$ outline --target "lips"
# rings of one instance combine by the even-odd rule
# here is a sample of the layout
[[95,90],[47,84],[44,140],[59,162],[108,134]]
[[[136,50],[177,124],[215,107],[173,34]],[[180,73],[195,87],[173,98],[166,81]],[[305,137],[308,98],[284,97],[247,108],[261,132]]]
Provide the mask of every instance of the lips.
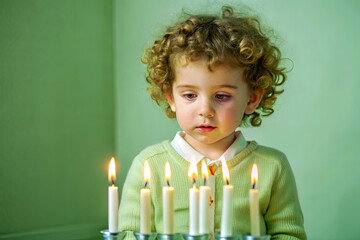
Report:
[[203,125],[196,127],[197,130],[202,133],[205,133],[213,131],[215,128],[216,130],[216,127],[208,125]]

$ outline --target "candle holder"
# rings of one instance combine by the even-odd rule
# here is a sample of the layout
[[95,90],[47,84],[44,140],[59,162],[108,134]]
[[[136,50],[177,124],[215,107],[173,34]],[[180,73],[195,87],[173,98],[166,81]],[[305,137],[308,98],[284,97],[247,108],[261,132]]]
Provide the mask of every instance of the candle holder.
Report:
[[157,238],[160,240],[180,240],[181,235],[179,234],[157,234]]
[[250,235],[244,235],[244,240],[270,240],[271,236],[272,235],[261,234],[261,236],[259,237],[254,237]]
[[109,232],[107,228],[106,230],[104,230],[100,231],[101,235],[103,236],[104,240],[122,240],[124,237],[126,233],[125,232],[121,232],[113,233]]
[[221,236],[220,233],[215,233],[215,239],[218,240],[242,240],[244,239],[242,234],[238,233],[233,233],[233,235],[231,236]]
[[209,236],[209,234],[194,235],[186,234],[182,234],[182,235],[185,240],[208,240]]
[[133,233],[137,240],[154,240],[157,235],[157,233],[145,234],[143,234],[139,232],[133,232]]

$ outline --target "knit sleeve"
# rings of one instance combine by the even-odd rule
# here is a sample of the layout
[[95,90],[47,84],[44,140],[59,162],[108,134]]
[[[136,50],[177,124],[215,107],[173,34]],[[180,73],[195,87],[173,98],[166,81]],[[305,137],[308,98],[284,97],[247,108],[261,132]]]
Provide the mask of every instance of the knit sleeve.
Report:
[[277,169],[277,175],[273,184],[269,205],[264,217],[266,222],[267,234],[272,235],[271,239],[286,240],[306,239],[306,235],[303,224],[303,216],[299,202],[295,180],[291,167],[285,155],[281,153],[279,165]]
[[144,186],[144,181],[142,175],[144,162],[138,155],[132,163],[127,175],[123,188],[121,197],[121,201],[119,209],[119,231],[126,231],[125,240],[134,240],[135,238],[133,234],[134,231],[139,231],[140,227],[140,191]]

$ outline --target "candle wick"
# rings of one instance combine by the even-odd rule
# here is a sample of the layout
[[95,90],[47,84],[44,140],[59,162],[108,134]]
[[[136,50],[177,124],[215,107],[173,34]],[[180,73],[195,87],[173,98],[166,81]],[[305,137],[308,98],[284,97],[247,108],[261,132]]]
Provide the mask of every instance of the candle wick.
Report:
[[206,176],[204,179],[204,185],[206,185]]
[[114,179],[112,177],[111,182],[112,180],[112,186],[114,186]]
[[193,187],[195,190],[196,186],[196,180],[197,179],[193,178]]
[[255,189],[256,188],[256,184],[254,182],[252,185],[252,189]]
[[169,180],[166,181],[168,186],[169,188],[170,186]]
[[229,184],[229,180],[227,178],[226,182],[228,186]]
[[147,186],[148,182],[146,180],[145,185],[145,187],[143,188],[147,188]]

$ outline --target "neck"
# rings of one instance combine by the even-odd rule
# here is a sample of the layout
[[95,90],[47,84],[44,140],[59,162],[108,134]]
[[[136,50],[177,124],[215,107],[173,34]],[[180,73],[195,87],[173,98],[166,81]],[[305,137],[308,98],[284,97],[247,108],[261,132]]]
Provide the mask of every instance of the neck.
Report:
[[185,141],[189,143],[195,150],[202,154],[207,158],[212,159],[210,160],[215,160],[219,159],[224,152],[228,149],[235,140],[236,139],[235,135],[235,131],[234,133],[216,142],[212,143],[200,142],[194,139],[190,136],[186,134],[184,137]]

